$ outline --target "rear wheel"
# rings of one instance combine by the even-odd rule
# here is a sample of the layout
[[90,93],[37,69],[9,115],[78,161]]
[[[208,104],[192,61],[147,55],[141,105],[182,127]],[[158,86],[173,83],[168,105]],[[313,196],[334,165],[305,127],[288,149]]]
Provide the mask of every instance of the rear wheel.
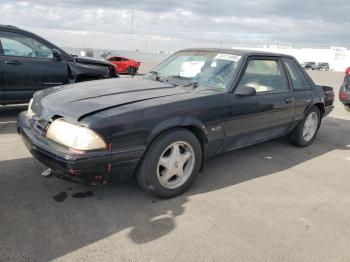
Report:
[[304,118],[295,128],[288,136],[289,141],[293,144],[301,147],[305,147],[311,145],[313,142],[318,132],[321,120],[321,115],[319,110],[317,106],[313,106],[307,113]]
[[175,197],[185,191],[193,182],[198,173],[200,167],[202,156],[201,146],[197,138],[189,131],[185,129],[179,128],[167,132],[161,135],[153,141],[149,148],[148,148],[136,175],[139,185],[145,190],[158,197],[165,198]]

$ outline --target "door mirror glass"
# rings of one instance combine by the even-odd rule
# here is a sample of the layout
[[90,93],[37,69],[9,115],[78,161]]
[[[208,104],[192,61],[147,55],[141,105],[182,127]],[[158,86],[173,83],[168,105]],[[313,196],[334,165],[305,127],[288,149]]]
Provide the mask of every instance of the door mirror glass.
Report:
[[54,59],[58,61],[61,61],[62,59],[62,54],[59,50],[54,48],[55,49],[52,49]]
[[245,85],[241,86],[238,86],[237,90],[236,90],[235,94],[239,96],[252,96],[256,95],[256,89],[253,87]]

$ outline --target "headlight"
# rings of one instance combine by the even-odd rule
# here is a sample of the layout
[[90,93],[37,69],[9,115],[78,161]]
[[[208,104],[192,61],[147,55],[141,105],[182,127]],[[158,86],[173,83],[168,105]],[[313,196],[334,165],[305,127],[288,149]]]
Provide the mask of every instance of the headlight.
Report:
[[73,149],[78,150],[84,151],[100,149],[104,149],[107,147],[104,141],[98,134],[91,130],[85,127],[83,127],[67,122],[62,119],[58,119],[53,121],[48,130],[46,134],[46,137],[56,142],[66,146]]
[[32,110],[33,98],[32,98],[29,103],[27,112],[27,116],[30,120],[34,115],[34,112]]

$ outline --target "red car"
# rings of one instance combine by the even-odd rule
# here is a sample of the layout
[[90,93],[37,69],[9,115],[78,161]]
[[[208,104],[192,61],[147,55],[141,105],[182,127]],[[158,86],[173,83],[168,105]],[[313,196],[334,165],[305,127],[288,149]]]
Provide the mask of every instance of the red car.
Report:
[[350,67],[346,69],[345,74],[344,80],[339,92],[339,98],[340,100],[343,104],[345,106],[346,110],[350,111]]
[[345,72],[345,75],[350,75],[350,67],[348,67]]
[[107,61],[111,62],[115,66],[117,73],[122,74],[135,75],[137,72],[140,66],[141,63],[142,62],[131,59],[117,56],[113,56],[106,59]]

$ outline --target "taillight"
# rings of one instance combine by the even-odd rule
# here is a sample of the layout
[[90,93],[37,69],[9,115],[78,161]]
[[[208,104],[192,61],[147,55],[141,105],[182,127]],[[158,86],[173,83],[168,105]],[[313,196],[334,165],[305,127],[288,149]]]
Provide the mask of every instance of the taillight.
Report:
[[345,72],[345,75],[350,75],[350,67],[348,67]]
[[343,100],[348,99],[348,93],[343,91],[340,91],[339,94],[339,99],[342,99],[340,100],[345,99]]

